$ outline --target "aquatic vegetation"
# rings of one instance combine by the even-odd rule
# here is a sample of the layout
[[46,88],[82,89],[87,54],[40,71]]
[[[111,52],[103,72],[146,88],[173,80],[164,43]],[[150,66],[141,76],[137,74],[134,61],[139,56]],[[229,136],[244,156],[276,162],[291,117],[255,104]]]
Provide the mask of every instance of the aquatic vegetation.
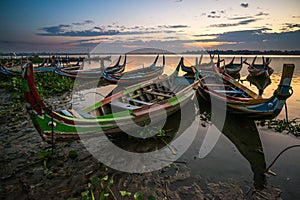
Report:
[[266,126],[270,129],[274,129],[277,132],[285,132],[288,134],[292,134],[296,136],[300,136],[300,119],[298,118],[296,118],[288,121],[284,119],[263,120],[259,122],[259,125],[262,126]]
[[[81,196],[83,200],[92,200],[96,199],[103,200],[109,198],[110,196],[114,199],[116,200],[117,199],[115,194],[114,193],[111,189],[111,185],[114,183],[113,178],[107,175],[101,178],[95,177],[94,177],[88,185],[89,189],[81,193]],[[121,191],[126,194],[127,192],[125,191]]]
[[47,164],[48,162],[48,160],[52,159],[54,155],[51,153],[53,153],[52,148],[50,148],[43,151],[39,151],[38,153],[38,156],[41,160],[43,162],[44,170],[44,174],[47,175],[52,174],[53,172],[53,168],[54,170],[53,166],[49,168]]
[[[73,90],[74,80],[68,77],[61,76],[53,72],[45,72],[43,73],[35,73],[36,85],[38,91],[40,95],[44,98],[54,95],[58,95],[64,92]],[[18,74],[13,76],[7,76],[1,77],[0,82],[0,87],[3,88],[10,93],[11,97],[11,101],[13,104],[13,106],[9,105],[9,112],[24,110],[23,105],[24,98],[22,88],[23,86],[22,79]],[[8,114],[4,112],[0,112],[0,116]]]
[[[91,200],[100,199],[98,200],[112,199],[117,200],[117,196],[116,195],[112,190],[111,188],[114,182],[113,177],[113,176],[110,177],[107,175],[101,178],[95,177],[91,179],[90,183],[88,183],[88,190],[81,192],[81,196],[83,200]],[[143,193],[140,191],[134,193],[133,198],[135,200],[143,200]],[[132,193],[128,191],[122,190],[119,191],[119,192],[122,198],[125,197],[132,197]],[[148,195],[148,200],[154,200],[157,198],[156,197],[152,195]]]
[[69,158],[74,159],[78,156],[78,154],[76,150],[70,150],[68,154]]
[[[71,91],[73,87],[74,81],[74,80],[68,77],[62,76],[57,74],[53,72],[44,72],[42,73],[35,73],[36,86],[38,91],[42,97],[46,97],[68,91]],[[19,75],[16,75],[12,76],[8,76],[0,79],[0,86],[4,88],[5,88],[12,93],[15,97],[14,99],[19,99],[23,96],[22,89],[22,79]]]
[[53,72],[45,72],[43,73],[35,73],[36,85],[37,89],[39,93],[42,97],[48,97],[51,95],[56,95],[67,91],[71,91],[73,89],[74,81],[74,80],[68,77],[59,75]]
[[120,195],[123,197],[130,196],[131,194],[131,192],[121,190],[120,192],[119,190]]

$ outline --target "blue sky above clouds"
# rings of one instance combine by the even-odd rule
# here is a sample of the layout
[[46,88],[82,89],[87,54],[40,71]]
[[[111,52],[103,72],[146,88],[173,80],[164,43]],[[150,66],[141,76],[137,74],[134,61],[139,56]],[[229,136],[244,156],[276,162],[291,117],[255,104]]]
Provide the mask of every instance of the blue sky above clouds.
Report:
[[130,50],[139,46],[149,46],[162,45],[162,48],[170,46],[178,51],[195,50],[202,48],[210,50],[220,49],[279,50],[299,50],[300,44],[300,1],[296,0],[281,1],[277,0],[256,0],[242,1],[220,0],[155,0],[151,1],[143,0],[133,0],[123,1],[119,0],[103,1],[94,0],[86,1],[57,0],[47,1],[32,0],[28,1],[12,0],[2,2],[2,11],[0,15],[2,20],[0,28],[0,52],[59,52],[85,52],[92,49],[99,44],[113,44]]

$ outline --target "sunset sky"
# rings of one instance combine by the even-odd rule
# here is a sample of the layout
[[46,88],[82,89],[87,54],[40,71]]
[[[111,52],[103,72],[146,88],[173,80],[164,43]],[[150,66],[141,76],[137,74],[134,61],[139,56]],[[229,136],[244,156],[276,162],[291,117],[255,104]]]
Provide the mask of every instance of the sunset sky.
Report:
[[208,49],[237,50],[245,49],[252,50],[300,50],[300,0],[247,0],[243,1],[233,0],[126,0],[111,0],[107,1],[93,0],[30,0],[26,1],[20,0],[5,0],[1,2],[0,52],[69,52],[106,51],[126,51],[144,47],[152,47],[181,52],[188,50]]

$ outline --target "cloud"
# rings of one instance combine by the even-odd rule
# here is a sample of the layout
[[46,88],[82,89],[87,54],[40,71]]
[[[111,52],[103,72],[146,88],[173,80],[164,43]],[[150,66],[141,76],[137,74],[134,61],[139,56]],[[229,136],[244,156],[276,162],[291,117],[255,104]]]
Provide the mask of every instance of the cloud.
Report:
[[56,32],[49,32],[49,31],[46,33],[37,33],[37,35],[42,36],[59,36],[76,37],[85,37],[102,36],[115,35],[121,33],[117,30],[99,31],[87,30],[83,30],[85,31],[74,31]]
[[234,49],[262,50],[260,49],[278,50],[276,49],[298,50],[300,45],[300,40],[297,38],[300,38],[300,30],[287,32],[275,33],[265,32],[272,30],[268,28],[262,28],[260,29],[247,30],[239,31],[233,31],[227,32],[220,34],[203,34],[195,35],[200,37],[205,36],[215,36],[215,39],[196,39],[197,42],[213,42],[223,44],[217,47],[219,48]]
[[107,39],[109,38],[105,38],[101,37],[102,38],[93,38],[89,39],[75,40],[65,42],[62,44],[70,44],[74,45],[75,43],[75,45],[82,44],[93,44],[98,43]]
[[50,34],[56,34],[61,33],[66,29],[64,28],[69,28],[73,26],[69,25],[59,24],[61,25],[55,26],[46,27],[39,29],[42,30]]
[[[181,32],[182,30],[175,31],[174,29],[182,29],[189,28],[189,26],[184,24],[166,25],[161,25],[153,27],[146,27],[137,25],[130,27],[126,27],[122,25],[115,24],[104,26],[99,26],[85,27],[87,26],[81,27],[84,25],[91,24],[95,23],[91,20],[85,20],[84,22],[76,23],[72,23],[72,25],[68,25],[62,24],[57,26],[45,27],[38,30],[42,30],[35,35],[44,36],[55,36],[78,37],[84,37],[105,36],[109,36],[118,34],[127,35],[149,34],[162,32],[167,33],[172,33]],[[77,26],[82,25],[79,27]]]
[[103,31],[103,28],[102,27],[94,26],[96,27],[92,27],[95,29],[101,31]]
[[248,7],[248,3],[241,3],[240,6],[246,8]]
[[208,26],[211,27],[216,27],[220,28],[225,27],[229,27],[241,25],[246,25],[253,22],[257,21],[259,19],[249,19],[247,20],[243,20],[239,22],[235,23],[227,23],[215,24]]
[[187,28],[190,26],[184,25],[170,25],[165,27],[169,28]]
[[299,31],[300,25],[300,24],[286,23],[285,23],[282,29],[281,27],[282,32],[283,31],[291,31],[291,29],[298,29]]
[[218,16],[216,11],[211,11],[210,14],[207,15],[208,18],[220,18],[220,16],[219,14]]
[[251,16],[242,16],[238,17],[232,17],[226,18],[229,20],[243,20],[251,18],[254,18]]
[[257,19],[247,19],[249,20],[244,20],[239,22],[240,25],[244,25],[257,21]]
[[300,24],[296,24],[286,23],[284,24],[289,28],[300,28]]
[[231,20],[244,20],[251,19],[261,16],[266,16],[270,15],[268,13],[260,12],[252,16],[247,15],[249,16],[243,16],[229,17],[226,19]]
[[74,25],[83,25],[90,24],[94,24],[94,21],[90,20],[86,20],[83,22],[76,22],[71,24]]
[[210,14],[206,16],[209,18],[220,18],[220,16],[218,15],[212,15]]
[[268,13],[260,12],[254,16],[268,16],[269,14]]
[[[209,18],[221,18],[221,16],[225,14],[225,11],[223,10],[214,10],[210,12],[207,16]],[[202,13],[201,16],[206,15],[206,13]]]

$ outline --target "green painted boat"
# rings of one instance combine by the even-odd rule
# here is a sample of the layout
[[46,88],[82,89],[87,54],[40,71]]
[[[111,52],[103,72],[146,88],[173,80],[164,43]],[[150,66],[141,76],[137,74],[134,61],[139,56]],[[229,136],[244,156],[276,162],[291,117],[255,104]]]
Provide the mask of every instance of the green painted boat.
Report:
[[26,108],[30,116],[35,127],[43,139],[49,142],[56,140],[72,140],[84,136],[92,136],[95,134],[121,132],[120,126],[125,127],[130,130],[137,126],[144,126],[151,121],[151,123],[159,122],[165,113],[169,116],[177,111],[191,100],[195,94],[195,90],[200,82],[193,77],[188,78],[177,75],[181,65],[178,65],[176,69],[170,76],[162,75],[154,79],[130,86],[97,102],[90,106],[78,109],[73,109],[53,111],[43,102],[37,91],[34,80],[33,67],[31,63],[27,63],[22,67],[23,87],[26,103]]

